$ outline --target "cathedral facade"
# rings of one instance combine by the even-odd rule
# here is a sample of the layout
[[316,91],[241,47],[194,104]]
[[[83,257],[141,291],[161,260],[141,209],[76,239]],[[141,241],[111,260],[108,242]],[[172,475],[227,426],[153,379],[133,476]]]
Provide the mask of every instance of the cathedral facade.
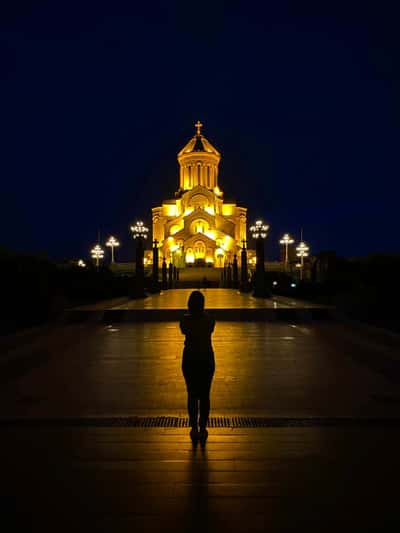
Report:
[[161,255],[181,268],[195,265],[202,266],[206,264],[210,266],[221,267],[228,261],[232,262],[235,253],[239,258],[242,241],[246,240],[246,217],[247,209],[224,201],[224,194],[218,184],[218,173],[221,154],[201,133],[202,124],[197,121],[195,134],[178,154],[179,172],[179,188],[173,199],[164,200],[161,206],[152,208],[152,221],[153,237],[159,244]]

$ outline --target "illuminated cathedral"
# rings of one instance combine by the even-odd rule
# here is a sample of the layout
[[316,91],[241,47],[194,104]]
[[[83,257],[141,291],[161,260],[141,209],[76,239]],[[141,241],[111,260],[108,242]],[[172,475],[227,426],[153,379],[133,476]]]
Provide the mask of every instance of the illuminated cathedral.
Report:
[[202,124],[198,120],[195,134],[177,155],[179,166],[179,188],[173,199],[164,200],[161,206],[152,208],[153,239],[158,241],[160,249],[160,256],[170,260],[177,266],[202,266],[206,264],[210,266],[222,267],[225,261],[231,261],[235,254],[239,255],[242,243],[246,238],[246,215],[247,209],[224,201],[224,194],[218,184],[219,163],[222,155],[201,133]]

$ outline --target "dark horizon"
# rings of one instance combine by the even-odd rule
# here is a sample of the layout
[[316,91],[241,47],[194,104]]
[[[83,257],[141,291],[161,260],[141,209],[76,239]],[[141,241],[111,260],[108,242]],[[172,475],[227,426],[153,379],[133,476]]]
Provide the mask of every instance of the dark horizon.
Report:
[[400,70],[396,7],[383,3],[377,12],[375,4],[301,3],[283,2],[277,5],[212,2],[189,8],[182,1],[147,5],[58,2],[21,2],[2,8],[0,27],[2,38],[1,100],[2,112],[2,247],[29,252],[45,252],[54,258],[87,258],[100,229],[103,243],[111,233],[121,240],[120,260],[133,258],[133,241],[129,233],[130,224],[141,217],[151,227],[151,208],[174,196],[178,186],[177,153],[194,133],[194,121],[202,120],[204,134],[222,153],[219,182],[225,196],[248,208],[248,226],[261,217],[272,226],[266,249],[270,257],[278,257],[278,238],[287,231],[299,241],[301,228],[312,253],[331,249],[344,256],[358,256],[376,252],[399,253],[397,209],[399,191],[399,88]]

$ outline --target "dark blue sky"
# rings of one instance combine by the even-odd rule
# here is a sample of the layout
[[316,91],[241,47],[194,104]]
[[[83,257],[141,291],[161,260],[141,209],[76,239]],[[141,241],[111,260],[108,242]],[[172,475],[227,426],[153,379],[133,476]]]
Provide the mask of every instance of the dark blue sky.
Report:
[[199,118],[204,124],[203,134],[223,153],[219,182],[226,196],[249,208],[249,222],[263,216],[272,226],[268,247],[273,255],[277,252],[276,240],[287,230],[298,238],[301,226],[313,252],[331,248],[344,255],[365,254],[374,251],[400,251],[399,226],[400,40],[394,3],[316,2],[217,2],[118,2],[50,1],[14,2],[0,9],[1,41],[1,237],[0,244],[23,251],[45,251],[55,257],[83,257],[96,240],[99,227],[103,238],[114,232],[122,241],[121,257],[128,258],[134,249],[127,227],[138,216],[150,223],[150,209],[178,189],[177,152],[194,133],[193,123]]

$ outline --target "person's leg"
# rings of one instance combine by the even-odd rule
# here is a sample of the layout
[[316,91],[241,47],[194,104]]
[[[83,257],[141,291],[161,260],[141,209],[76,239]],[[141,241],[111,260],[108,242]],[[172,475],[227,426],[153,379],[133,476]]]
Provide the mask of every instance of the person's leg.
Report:
[[208,375],[202,384],[200,391],[200,418],[199,422],[200,430],[205,429],[209,417],[210,407],[210,391],[213,374],[210,375]]
[[188,407],[189,425],[192,427],[196,427],[197,429],[198,413],[198,398],[190,388],[188,388]]
[[189,419],[189,425],[193,428],[194,426],[197,430],[198,418],[198,393],[196,383],[196,377],[191,369],[187,367],[183,367],[183,373],[185,380],[187,391],[187,407]]

